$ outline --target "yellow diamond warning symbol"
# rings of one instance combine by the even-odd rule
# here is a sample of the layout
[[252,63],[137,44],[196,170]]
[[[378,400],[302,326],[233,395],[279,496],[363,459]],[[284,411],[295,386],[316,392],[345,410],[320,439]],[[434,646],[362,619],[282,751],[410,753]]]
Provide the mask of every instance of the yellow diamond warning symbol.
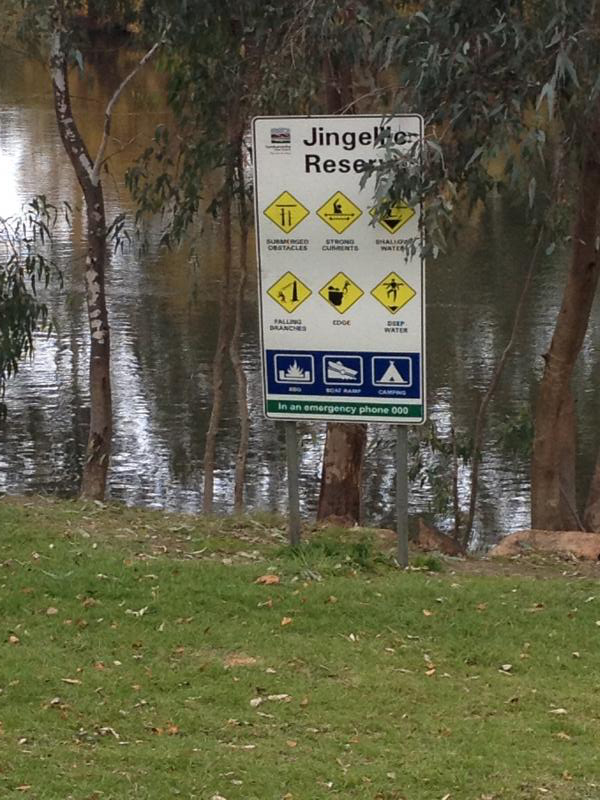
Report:
[[363,296],[364,292],[346,275],[342,272],[338,272],[318,293],[336,310],[342,315],[356,302]]
[[[391,234],[395,234],[401,228],[415,215],[415,210],[405,204],[399,203],[392,206],[377,220],[381,226]],[[376,217],[378,216],[377,208],[370,211],[371,216]]]
[[303,220],[311,213],[297,200],[289,192],[284,191],[264,210],[264,214],[285,233],[289,233]]
[[370,293],[390,312],[394,314],[416,296],[416,291],[411,287],[395,272],[390,272]]
[[343,233],[353,222],[361,216],[362,212],[354,203],[341,192],[337,191],[332,197],[327,200],[323,206],[316,212],[318,216],[339,234]]
[[299,279],[292,273],[288,271],[283,275],[267,290],[267,294],[285,310],[289,313],[293,312],[312,294],[311,290]]

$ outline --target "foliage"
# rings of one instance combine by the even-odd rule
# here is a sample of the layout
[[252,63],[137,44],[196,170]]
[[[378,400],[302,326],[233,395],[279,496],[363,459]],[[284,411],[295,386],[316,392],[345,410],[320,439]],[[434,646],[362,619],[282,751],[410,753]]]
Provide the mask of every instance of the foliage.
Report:
[[430,572],[439,572],[443,571],[443,565],[439,558],[431,554],[418,554],[411,562],[411,567],[414,569],[419,569]]
[[530,458],[534,435],[534,427],[531,408],[527,406],[521,406],[510,415],[506,415],[503,421],[499,424],[498,429],[499,441],[504,451],[516,458]]
[[[0,558],[3,564],[3,614],[0,737],[3,758],[0,793],[7,800],[68,798],[226,798],[234,800],[338,797],[353,800],[491,797],[524,800],[543,795],[559,800],[596,797],[599,781],[596,708],[598,599],[595,583],[559,565],[542,579],[458,574],[456,563],[447,576],[405,572],[327,575],[321,582],[296,580],[276,551],[271,529],[249,524],[231,536],[206,519],[76,503],[53,503],[31,497],[20,502],[0,501]],[[256,584],[269,567],[282,576],[279,585]]]
[[[166,29],[166,44],[161,63],[168,76],[168,100],[177,120],[174,131],[160,125],[152,142],[128,173],[127,181],[142,214],[164,212],[166,221],[165,244],[175,244],[189,228],[204,201],[206,176],[235,159],[251,117],[260,114],[322,113],[326,108],[324,62],[342,60],[351,67],[356,67],[370,87],[376,81],[377,67],[372,58],[372,37],[375,29],[374,22],[393,7],[389,0],[374,0],[368,4],[354,0],[308,0],[302,3],[265,3],[258,0],[245,0],[231,5],[198,0],[182,5],[174,0],[147,0],[143,14],[146,30],[155,36]],[[209,194],[206,204],[215,212],[218,207]]]
[[551,0],[541,3],[487,0],[475,4],[462,0],[443,3],[427,0],[418,12],[399,15],[382,26],[377,46],[389,67],[396,69],[405,86],[400,104],[424,114],[428,134],[421,155],[423,171],[406,169],[398,158],[390,173],[389,164],[382,177],[385,191],[413,203],[422,198],[426,203],[428,235],[432,248],[446,247],[447,236],[462,200],[471,204],[485,199],[493,188],[519,198],[535,222],[546,219],[549,229],[556,231],[556,241],[563,241],[569,217],[568,164],[578,158],[600,93],[600,56],[596,4],[581,0]]
[[[456,507],[458,500],[454,493],[454,485],[458,478],[458,471],[461,465],[469,466],[473,455],[473,442],[468,434],[458,432],[451,428],[449,437],[442,435],[434,421],[431,420],[418,429],[418,435],[411,444],[411,464],[409,470],[409,479],[419,483],[421,488],[427,487],[430,498],[430,512],[444,520],[451,512],[455,520],[460,517],[460,508]],[[460,531],[454,531],[456,536]]]
[[46,287],[55,269],[45,252],[57,214],[57,209],[46,201],[45,196],[39,196],[26,205],[22,218],[0,218],[0,414],[6,414],[6,409],[3,400],[7,380],[18,371],[19,362],[32,354],[34,343],[34,332],[44,330],[50,331],[47,305],[38,298],[38,286]]

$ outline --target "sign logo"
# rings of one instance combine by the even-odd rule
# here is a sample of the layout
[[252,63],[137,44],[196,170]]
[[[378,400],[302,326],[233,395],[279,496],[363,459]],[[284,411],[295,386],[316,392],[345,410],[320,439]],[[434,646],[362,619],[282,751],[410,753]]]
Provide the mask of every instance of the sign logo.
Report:
[[394,205],[385,213],[379,218],[377,218],[377,209],[371,209],[370,213],[373,218],[376,218],[378,223],[390,234],[394,234],[401,228],[411,219],[415,216],[415,210],[403,203],[399,203]]
[[283,353],[274,355],[275,375],[275,379],[276,383],[287,384],[310,384],[314,383],[315,370],[314,369],[314,357],[311,355],[288,353]]
[[298,278],[292,273],[288,271],[283,275],[267,290],[267,294],[287,312],[292,313],[312,294],[311,290]]
[[410,287],[396,272],[390,272],[371,292],[372,296],[380,302],[390,313],[394,314],[416,296],[416,291]]
[[396,386],[408,388],[412,385],[412,366],[411,359],[406,357],[396,357],[394,358],[374,356],[372,360],[372,375],[373,385],[378,386]]
[[284,191],[264,210],[264,214],[278,227],[285,233],[289,233],[311,213],[297,200],[289,192]]
[[347,228],[361,216],[362,212],[354,203],[341,192],[337,191],[334,195],[327,200],[316,213],[319,217],[335,231],[339,234],[343,233]]
[[343,386],[341,385],[359,386],[363,384],[363,360],[361,356],[334,355],[330,355],[323,358],[323,365],[324,383],[329,385]]
[[270,135],[270,139],[272,144],[291,144],[291,133],[289,128],[283,127],[279,127],[277,128],[271,128]]
[[333,308],[341,314],[343,314],[363,296],[364,292],[343,272],[339,272],[324,286],[323,286],[319,293]]

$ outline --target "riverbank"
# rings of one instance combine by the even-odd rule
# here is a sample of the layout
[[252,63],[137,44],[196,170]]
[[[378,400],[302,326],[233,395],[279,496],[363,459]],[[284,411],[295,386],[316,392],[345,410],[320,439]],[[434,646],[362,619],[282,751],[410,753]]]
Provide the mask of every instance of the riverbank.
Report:
[[441,569],[398,571],[383,535],[367,532],[319,531],[295,554],[286,546],[283,519],[270,515],[214,519],[37,498],[0,499],[0,595],[4,612],[0,637],[0,786],[6,798],[201,798],[306,800],[327,797],[387,800],[518,800],[528,798],[591,798],[600,795],[600,768],[595,754],[600,722],[597,702],[600,601],[593,571],[573,562],[520,560],[496,563],[455,559],[413,560],[413,564]]

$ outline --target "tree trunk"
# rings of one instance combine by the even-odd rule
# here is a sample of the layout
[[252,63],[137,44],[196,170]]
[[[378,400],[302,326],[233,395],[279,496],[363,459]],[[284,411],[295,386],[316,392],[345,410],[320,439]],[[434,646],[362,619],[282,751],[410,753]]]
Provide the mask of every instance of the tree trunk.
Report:
[[324,520],[331,516],[341,517],[352,522],[359,522],[361,518],[361,496],[362,468],[367,436],[367,426],[363,424],[328,423],[317,515],[317,520]]
[[216,452],[216,440],[222,416],[224,368],[230,335],[230,309],[232,245],[231,188],[233,173],[231,155],[228,155],[229,161],[226,171],[222,208],[222,223],[224,259],[219,307],[219,324],[216,349],[213,362],[212,381],[212,408],[206,438],[203,467],[204,467],[203,513],[212,513],[214,496],[214,476]]
[[586,506],[584,517],[584,526],[586,531],[600,532],[600,450],[597,458],[588,496]]
[[598,233],[598,213],[600,202],[600,111],[597,111],[589,132],[589,139],[580,168],[579,190],[573,234],[573,251],[562,302],[549,351],[545,356],[545,369],[539,388],[536,409],[532,467],[532,527],[547,530],[571,530],[577,523],[575,488],[575,432],[573,402],[570,384],[575,363],[584,341],[599,275],[599,262],[596,241]]
[[[367,426],[362,423],[332,423],[327,424],[317,515],[317,519],[321,521],[332,515],[341,517],[353,522],[359,522],[361,517],[362,472],[367,436]],[[352,71],[349,65],[341,63],[332,55],[326,55],[324,62],[324,71],[326,83],[327,106],[330,113],[338,113],[351,104],[353,98],[352,83]]]
[[244,500],[244,490],[250,426],[247,397],[247,380],[241,357],[241,341],[244,301],[248,272],[248,241],[250,224],[245,182],[243,152],[243,133],[239,138],[237,160],[240,238],[239,275],[235,302],[234,323],[229,352],[235,376],[237,403],[240,422],[240,438],[236,457],[234,487],[234,511],[237,515],[243,512]]
[[56,116],[59,131],[64,148],[71,162],[85,199],[87,224],[86,293],[88,316],[90,328],[90,426],[81,486],[81,494],[85,499],[104,500],[112,437],[112,407],[110,373],[110,336],[105,291],[105,271],[107,259],[106,240],[106,224],[102,184],[98,177],[84,141],[74,121],[69,90],[67,62],[60,31],[53,32],[50,64]]

